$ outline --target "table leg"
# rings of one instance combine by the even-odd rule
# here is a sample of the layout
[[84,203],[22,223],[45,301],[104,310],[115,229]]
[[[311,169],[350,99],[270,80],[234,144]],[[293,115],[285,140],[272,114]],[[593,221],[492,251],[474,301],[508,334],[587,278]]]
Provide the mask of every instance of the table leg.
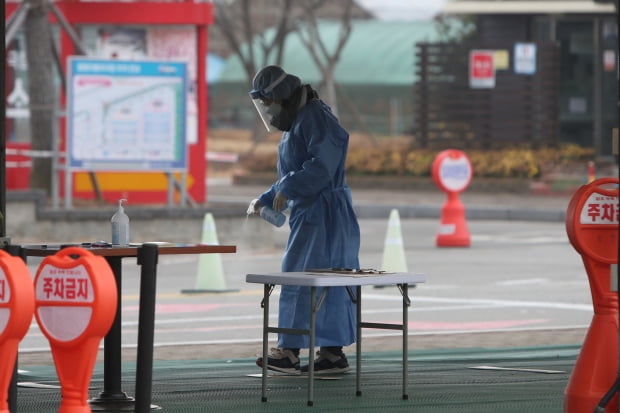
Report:
[[262,368],[262,395],[261,400],[265,403],[267,400],[266,392],[268,369],[267,370],[268,353],[268,343],[269,311],[269,302],[271,287],[269,284],[265,284],[264,287],[263,310],[263,334],[262,361],[263,359]]
[[136,392],[135,413],[149,413],[152,408],[156,409],[160,407],[151,405],[152,382],[153,368],[153,355],[154,333],[156,290],[156,282],[158,255],[158,245],[148,243],[141,246],[138,250],[138,263],[141,267],[139,318],[137,362],[136,367]]
[[104,377],[103,390],[98,396],[88,401],[90,406],[91,410],[96,411],[119,410],[124,411],[132,411],[134,408],[134,399],[121,390],[121,327],[122,319],[121,315],[122,283],[122,257],[105,257],[113,272],[115,278],[117,289],[117,307],[114,321],[110,330],[104,339]]
[[357,285],[356,310],[356,324],[357,328],[356,335],[356,395],[361,397],[361,357],[362,347],[361,343],[362,339],[362,304],[361,297],[362,287]]
[[307,406],[313,406],[314,366],[315,335],[316,311],[317,311],[316,304],[316,287],[311,287],[310,304],[310,312],[309,351],[309,356],[308,373],[309,377],[308,392],[308,399]]
[[403,350],[403,383],[403,393],[402,397],[404,401],[408,399],[407,389],[408,385],[408,309],[409,305],[408,298],[408,284],[402,284],[403,306],[403,315],[402,319],[403,327],[403,342],[402,346]]

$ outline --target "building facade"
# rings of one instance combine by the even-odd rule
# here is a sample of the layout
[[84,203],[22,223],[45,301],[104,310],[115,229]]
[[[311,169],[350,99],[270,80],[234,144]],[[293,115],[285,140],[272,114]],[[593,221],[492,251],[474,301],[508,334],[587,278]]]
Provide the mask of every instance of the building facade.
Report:
[[618,127],[618,53],[617,2],[612,1],[574,0],[475,0],[456,0],[446,4],[441,12],[445,15],[472,18],[476,25],[475,41],[482,42],[486,45],[526,42],[557,42],[559,49],[559,73],[558,96],[560,141],[576,143],[583,146],[595,148],[598,157],[607,158],[612,156],[612,129]]

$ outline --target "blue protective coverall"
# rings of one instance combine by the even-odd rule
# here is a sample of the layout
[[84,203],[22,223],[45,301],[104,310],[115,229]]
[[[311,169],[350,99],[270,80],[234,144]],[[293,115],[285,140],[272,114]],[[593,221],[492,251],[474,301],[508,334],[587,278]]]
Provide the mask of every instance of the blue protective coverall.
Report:
[[[278,180],[259,197],[262,204],[271,205],[278,190],[288,198],[290,233],[282,261],[282,271],[301,271],[311,269],[342,268],[359,268],[360,232],[349,189],[345,181],[345,162],[348,146],[348,134],[340,125],[328,106],[318,99],[313,99],[300,109],[290,130],[283,133],[278,149]],[[331,287],[316,317],[316,345],[321,347],[332,346],[346,346],[355,342],[355,307],[345,287]],[[279,304],[279,328],[309,328],[309,317],[310,287],[282,286]],[[309,348],[308,335],[279,334],[278,344],[279,348]],[[322,293],[321,288],[317,288],[317,298]]]

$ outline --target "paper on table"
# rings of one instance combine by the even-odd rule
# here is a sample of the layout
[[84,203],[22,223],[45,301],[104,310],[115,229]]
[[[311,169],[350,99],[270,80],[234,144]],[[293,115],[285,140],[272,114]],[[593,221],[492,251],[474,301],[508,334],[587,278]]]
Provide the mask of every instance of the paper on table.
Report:
[[388,272],[380,270],[370,269],[359,269],[337,268],[333,268],[329,269],[311,269],[306,272],[319,275],[324,274],[336,274],[348,276],[353,277],[359,277],[378,276],[382,275],[395,274],[392,272]]
[[145,243],[151,244],[155,244],[159,246],[167,246],[176,245],[175,243],[163,241],[148,241],[141,244],[139,245],[147,244]]

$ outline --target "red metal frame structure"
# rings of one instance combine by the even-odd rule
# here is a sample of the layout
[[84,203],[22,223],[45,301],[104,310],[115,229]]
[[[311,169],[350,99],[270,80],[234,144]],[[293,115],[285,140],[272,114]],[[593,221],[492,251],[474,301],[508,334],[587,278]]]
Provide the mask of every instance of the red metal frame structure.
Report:
[[[85,2],[74,0],[56,0],[54,3],[71,25],[103,24],[110,25],[192,25],[196,27],[197,45],[197,100],[198,118],[197,143],[189,145],[188,152],[189,170],[188,193],[194,202],[206,202],[206,150],[207,128],[207,108],[206,59],[208,47],[208,25],[213,23],[213,6],[211,2],[201,2],[192,0],[176,1],[144,1],[122,2],[113,1],[103,2]],[[60,50],[62,68],[65,73],[67,57],[76,54],[76,49],[70,37],[65,31],[61,29]],[[159,191],[155,193],[132,194],[132,200],[140,202],[158,202],[166,200],[166,191]],[[19,2],[5,2],[5,15],[9,18],[17,9]],[[107,194],[106,198],[116,199],[118,195],[128,191],[122,191],[117,194]],[[61,135],[63,139],[62,146],[64,147],[65,128],[63,122]],[[58,23],[51,12],[49,18],[52,23]],[[64,90],[60,100],[64,103]]]

